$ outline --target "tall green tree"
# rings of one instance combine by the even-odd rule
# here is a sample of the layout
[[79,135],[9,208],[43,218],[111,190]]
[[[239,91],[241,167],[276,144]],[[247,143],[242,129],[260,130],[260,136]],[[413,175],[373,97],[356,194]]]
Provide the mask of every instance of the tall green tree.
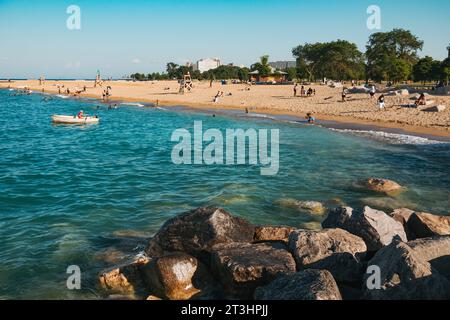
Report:
[[[381,32],[372,34],[369,39],[368,43],[366,47],[367,69],[368,76],[374,80],[379,81],[383,80],[398,81],[407,80],[411,75],[413,66],[418,60],[417,52],[423,48],[423,42],[417,36],[413,35],[410,31],[402,29],[395,29],[391,31],[383,33]],[[402,71],[401,76],[396,73],[398,70]],[[408,65],[408,71],[406,68]]]
[[365,70],[363,53],[359,51],[356,44],[343,40],[339,40],[331,42],[299,45],[291,51],[297,60],[297,67],[300,74],[311,81],[321,78],[326,77],[338,80],[360,79],[364,77]]
[[170,62],[168,64],[167,62],[166,70],[168,75],[170,79],[178,78],[178,76],[179,70],[178,72],[179,67],[176,63]]
[[258,62],[252,65],[250,69],[252,70],[250,71],[259,71],[259,73],[261,76],[265,76],[269,75],[271,71],[271,67],[269,65],[269,55],[265,55],[261,57],[260,58],[260,62]]

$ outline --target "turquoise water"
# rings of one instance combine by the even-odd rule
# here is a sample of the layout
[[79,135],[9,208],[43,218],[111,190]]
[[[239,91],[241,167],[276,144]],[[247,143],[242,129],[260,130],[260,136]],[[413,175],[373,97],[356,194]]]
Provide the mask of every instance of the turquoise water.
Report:
[[[57,98],[43,102],[43,95],[13,96],[14,92],[0,89],[0,298],[92,299],[97,297],[96,276],[103,268],[125,261],[127,254],[135,255],[142,251],[146,237],[157,231],[163,222],[176,214],[198,206],[217,205],[259,224],[278,224],[315,228],[323,218],[299,211],[289,205],[294,199],[322,201],[330,206],[338,202],[357,207],[366,204],[381,208],[405,206],[440,214],[449,214],[450,145],[412,139],[405,141],[390,136],[389,142],[312,126],[263,119],[252,119],[219,115],[215,117],[190,111],[173,111],[125,106],[109,111],[103,106],[98,112],[101,119],[100,125],[81,127],[51,125],[51,114],[74,114],[81,109],[89,113],[96,113],[96,103]],[[202,120],[204,128],[275,128],[280,130],[280,173],[275,176],[260,176],[260,166],[175,166],[171,161],[172,144],[170,137],[175,128],[192,128],[195,120]],[[358,186],[357,181],[368,177],[381,177],[394,179],[409,189],[398,198],[389,198],[368,192]],[[69,291],[66,287],[66,268],[70,265],[79,265],[82,271],[82,291]]]

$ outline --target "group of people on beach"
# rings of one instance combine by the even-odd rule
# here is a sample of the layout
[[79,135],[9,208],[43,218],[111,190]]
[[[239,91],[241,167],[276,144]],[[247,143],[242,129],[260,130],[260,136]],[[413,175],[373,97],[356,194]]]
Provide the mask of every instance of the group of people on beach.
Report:
[[[311,87],[307,90],[305,90],[305,88],[302,84],[300,91],[300,97],[310,97],[316,94],[316,90],[311,88]],[[293,90],[294,92],[294,97],[297,97],[297,90],[298,86],[297,82],[294,86]]]

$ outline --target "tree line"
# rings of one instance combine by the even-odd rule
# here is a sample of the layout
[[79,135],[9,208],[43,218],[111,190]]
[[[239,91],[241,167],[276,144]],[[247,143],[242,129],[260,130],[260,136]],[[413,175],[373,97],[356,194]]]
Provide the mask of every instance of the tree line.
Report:
[[[361,52],[355,44],[345,40],[320,43],[306,43],[293,48],[292,53],[297,62],[297,67],[281,70],[287,73],[288,80],[303,79],[310,81],[326,78],[337,80],[372,80],[377,82],[386,81],[394,83],[410,80],[418,82],[428,82],[432,81],[449,83],[450,74],[450,57],[441,62],[428,56],[420,60],[418,53],[423,47],[424,42],[408,30],[400,29],[395,29],[389,32],[379,32],[371,35],[366,46],[366,52]],[[181,66],[171,62],[167,64],[165,73],[131,74],[131,78],[138,81],[153,80],[181,79],[185,73],[190,72],[192,78],[200,80],[238,79],[246,82],[249,78],[249,72],[257,70],[260,75],[266,75],[270,73],[269,56],[265,55],[261,57],[259,62],[252,64],[250,68],[242,68],[230,65],[222,66],[202,73],[191,66]]]

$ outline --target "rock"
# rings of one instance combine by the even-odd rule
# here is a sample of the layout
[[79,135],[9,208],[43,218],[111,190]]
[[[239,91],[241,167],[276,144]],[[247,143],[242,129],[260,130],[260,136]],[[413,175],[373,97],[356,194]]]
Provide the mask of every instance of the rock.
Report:
[[146,249],[147,254],[152,257],[162,256],[166,252],[184,252],[192,255],[205,261],[209,261],[209,253],[213,245],[222,243],[249,242],[253,241],[254,228],[250,223],[241,218],[233,216],[225,210],[214,207],[201,208],[187,212],[167,221],[158,232],[150,241]]
[[398,238],[403,241],[407,241],[406,234],[402,224],[392,218],[385,213],[366,206],[361,212],[354,212],[348,208],[339,208],[331,211],[326,219],[321,225],[325,228],[340,228],[360,237],[365,241],[368,251],[376,251],[391,243],[394,238]]
[[296,262],[298,270],[309,269],[329,270],[338,282],[357,282],[362,280],[362,276],[364,272],[364,267],[360,260],[364,255],[367,250],[366,244],[361,238],[341,229],[327,229],[318,232],[302,230],[298,230],[291,233],[289,239],[289,250],[293,255]]
[[264,226],[260,227],[256,227],[255,230],[254,238],[253,240],[257,242],[268,241],[279,241],[288,242],[289,236],[290,233],[296,229],[292,227],[277,227]]
[[424,238],[436,236],[441,235],[450,235],[450,216],[439,216],[428,213],[424,213],[414,212],[410,217],[407,223],[407,227],[413,235],[417,238]]
[[[369,263],[369,266],[379,266],[381,273],[381,285],[380,289],[369,289],[366,285],[364,295],[364,299],[379,300],[438,300],[450,298],[450,282],[430,265],[426,260],[422,259],[413,249],[403,242],[395,242],[380,250]],[[367,274],[365,279],[367,285],[367,281],[371,275]]]
[[337,208],[330,210],[330,211],[327,217],[322,223],[322,227],[326,229],[338,228],[345,229],[352,217],[353,211],[354,210],[350,207],[337,207]]
[[111,294],[119,295],[123,295],[130,296],[139,295],[146,291],[146,286],[141,277],[140,270],[141,267],[149,263],[149,260],[142,259],[131,264],[127,265],[120,266],[104,273],[100,275],[99,280],[101,288]]
[[275,203],[281,206],[282,206],[293,209],[313,215],[323,215],[325,212],[325,208],[322,203],[315,201],[302,201],[294,199],[280,199],[275,202]]
[[304,222],[300,224],[301,228],[303,229],[315,231],[319,231],[322,230],[322,227],[320,222],[316,221],[311,221],[309,222]]
[[348,89],[348,93],[351,94],[356,94],[367,93],[369,92],[369,88],[368,90],[367,88],[363,86],[358,86],[360,87],[355,87]]
[[408,240],[416,239],[416,236],[411,232],[407,226],[408,222],[414,211],[406,208],[400,208],[402,209],[397,209],[393,211],[393,212],[389,214],[393,219],[399,222],[403,225]]
[[202,286],[210,279],[206,279],[206,271],[200,269],[199,263],[195,257],[182,253],[172,253],[154,260],[141,269],[144,280],[151,289],[153,294],[162,298],[172,300],[187,300],[200,293]]
[[417,205],[408,201],[397,198],[393,198],[385,196],[381,197],[368,197],[360,199],[361,203],[368,206],[372,207],[376,209],[390,211],[394,210],[398,208],[408,207],[409,208],[414,209],[418,206]]
[[268,285],[257,289],[254,296],[255,300],[342,300],[342,298],[338,287],[330,272],[323,270],[313,270],[311,269],[298,272],[293,274],[280,276]]
[[149,296],[148,296],[146,300],[151,301],[158,301],[162,300],[161,298],[151,295]]
[[450,236],[439,236],[431,238],[423,239],[419,239],[412,241],[408,242],[408,246],[412,248],[416,255],[420,256],[420,259],[426,261],[431,264],[431,266],[441,274],[450,279]]
[[432,107],[426,106],[419,107],[419,110],[425,112],[441,112],[445,111],[446,107],[447,106],[441,105],[438,105],[434,106],[430,106]]
[[383,193],[390,195],[392,195],[401,192],[403,189],[403,187],[394,181],[386,179],[371,178],[366,181],[366,184],[368,188],[368,189],[376,192]]
[[234,298],[243,299],[251,299],[255,289],[259,286],[263,286],[269,283],[273,280],[280,274],[288,274],[296,271],[295,262],[291,254],[280,245],[274,244],[261,243],[257,244],[227,244],[217,246],[213,255],[211,265],[216,278],[220,280],[224,288],[226,294]]

